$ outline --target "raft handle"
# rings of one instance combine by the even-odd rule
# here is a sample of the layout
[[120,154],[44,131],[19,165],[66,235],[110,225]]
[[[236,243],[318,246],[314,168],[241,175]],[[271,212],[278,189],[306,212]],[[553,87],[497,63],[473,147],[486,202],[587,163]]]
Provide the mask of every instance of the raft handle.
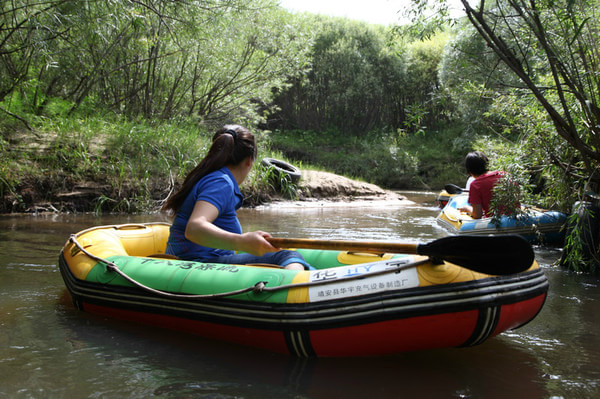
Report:
[[363,252],[355,251],[347,251],[345,252],[349,255],[362,256],[370,256],[382,258],[387,254],[382,252],[378,253]]
[[447,210],[442,210],[443,214],[452,222],[457,222],[462,224],[462,220],[458,219],[460,218],[455,218],[449,215],[446,211]]
[[131,223],[133,224],[127,224],[112,226],[117,230],[127,230],[146,229],[151,229],[145,224],[137,224]]

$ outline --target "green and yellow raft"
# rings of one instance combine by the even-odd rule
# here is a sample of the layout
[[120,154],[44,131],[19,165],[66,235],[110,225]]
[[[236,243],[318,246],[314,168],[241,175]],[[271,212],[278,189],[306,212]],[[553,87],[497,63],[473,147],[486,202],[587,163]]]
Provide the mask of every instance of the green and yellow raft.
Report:
[[170,225],[162,223],[149,223],[93,227],[71,236],[59,255],[60,271],[75,304],[81,310],[110,317],[198,334],[203,336],[300,356],[371,356],[439,347],[474,346],[504,331],[518,327],[532,320],[542,307],[547,294],[548,282],[535,260],[525,272],[499,276],[493,276],[472,271],[448,262],[440,262],[416,255],[354,253],[342,250],[297,249],[318,270],[310,271],[292,271],[266,265],[243,265],[213,264],[170,259],[164,255]]

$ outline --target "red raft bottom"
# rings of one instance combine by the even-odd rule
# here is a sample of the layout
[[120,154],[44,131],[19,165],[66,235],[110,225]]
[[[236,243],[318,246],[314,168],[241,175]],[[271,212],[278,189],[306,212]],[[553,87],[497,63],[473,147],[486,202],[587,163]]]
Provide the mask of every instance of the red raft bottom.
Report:
[[[84,303],[82,307],[87,312],[99,315],[198,335],[209,338],[286,354],[305,354],[327,357],[371,356],[438,348],[463,346],[473,338],[480,315],[480,310],[476,310],[412,317],[345,327],[304,331],[304,342],[289,340],[295,333],[289,331],[258,329],[199,321],[165,315],[139,312]],[[542,295],[513,304],[502,305],[494,327],[484,338],[489,338],[507,330],[519,327],[535,317],[543,305],[546,295]],[[298,350],[297,346],[303,346],[302,350]],[[308,351],[303,349],[310,346]]]

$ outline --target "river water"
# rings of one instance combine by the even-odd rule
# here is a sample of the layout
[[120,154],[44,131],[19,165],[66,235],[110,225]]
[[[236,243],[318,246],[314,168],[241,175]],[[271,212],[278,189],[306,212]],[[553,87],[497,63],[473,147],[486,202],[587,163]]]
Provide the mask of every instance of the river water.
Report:
[[[560,255],[559,249],[536,248],[536,255],[550,282],[549,296],[541,313],[525,327],[499,335],[476,347],[443,349],[372,358],[330,359],[298,359],[163,330],[100,318],[76,310],[72,305],[57,266],[58,253],[69,235],[94,225],[165,221],[162,215],[105,216],[81,215],[49,215],[43,216],[0,216],[0,398],[336,398],[393,398],[404,397],[475,398],[600,398],[600,281],[598,277],[573,274],[552,265]],[[402,207],[385,204],[352,206],[274,207],[241,210],[239,216],[245,229],[261,229],[281,237],[425,242],[448,235],[436,225],[435,193],[405,193],[416,204]]]

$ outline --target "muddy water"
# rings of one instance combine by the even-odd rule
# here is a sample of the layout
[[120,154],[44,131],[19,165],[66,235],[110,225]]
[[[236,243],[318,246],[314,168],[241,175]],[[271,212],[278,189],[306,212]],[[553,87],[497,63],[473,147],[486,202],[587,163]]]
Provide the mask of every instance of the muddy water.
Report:
[[[57,268],[58,252],[70,234],[94,225],[165,220],[159,215],[119,216],[60,215],[56,216],[0,217],[0,398],[271,398],[387,398],[410,397],[515,398],[591,398],[600,395],[600,280],[596,277],[572,274],[551,266],[560,255],[559,250],[536,248],[536,255],[550,281],[549,297],[542,311],[535,320],[520,329],[500,335],[477,347],[427,351],[380,358],[354,359],[296,359],[181,334],[98,318],[74,310]],[[354,206],[274,207],[240,211],[240,218],[246,229],[262,229],[283,237],[292,237],[423,242],[447,235],[435,223],[434,193],[408,193],[417,204],[407,207],[389,206],[385,204]]]

